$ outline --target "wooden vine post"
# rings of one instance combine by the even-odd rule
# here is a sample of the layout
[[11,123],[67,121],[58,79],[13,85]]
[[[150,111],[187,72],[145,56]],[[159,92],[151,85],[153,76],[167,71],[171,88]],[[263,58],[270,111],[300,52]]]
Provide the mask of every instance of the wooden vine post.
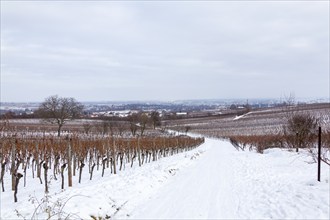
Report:
[[35,162],[36,160],[37,174],[37,178],[39,178],[41,182],[41,172],[39,164],[39,147],[37,142],[36,144],[36,157]]
[[12,191],[15,191],[16,185],[16,177],[15,168],[16,152],[16,140],[13,139],[12,143],[11,160],[11,167],[12,183]]
[[18,173],[14,175],[15,179],[16,179],[15,183],[14,196],[14,202],[16,203],[18,201],[17,198],[18,186],[20,178],[21,178],[24,176],[20,173]]
[[85,165],[83,161],[83,159],[80,160],[79,174],[79,183],[81,183],[81,179],[82,173],[83,168]]
[[112,145],[113,149],[113,164],[114,174],[116,174],[116,149],[115,140],[113,137],[113,147]]
[[68,186],[71,187],[72,187],[72,154],[71,143],[71,139],[68,140],[67,155],[68,171]]
[[0,180],[2,187],[2,192],[4,192],[5,191],[4,186],[4,178],[5,170],[6,162],[5,161],[1,163],[1,175]]
[[66,166],[66,164],[63,164],[61,167],[61,189],[64,189],[64,170]]
[[317,179],[320,183],[321,179],[321,138],[322,134],[321,127],[319,127],[318,132],[318,173],[317,177],[318,175]]
[[48,171],[49,167],[48,166],[48,160],[46,159],[47,160],[43,163],[44,173],[45,187],[45,193],[48,193],[49,192],[48,187],[48,177],[47,179],[48,175]]
[[141,163],[140,148],[140,139],[138,135],[137,139],[138,139],[137,143],[138,141],[137,146],[137,151],[138,157],[139,165],[141,168]]

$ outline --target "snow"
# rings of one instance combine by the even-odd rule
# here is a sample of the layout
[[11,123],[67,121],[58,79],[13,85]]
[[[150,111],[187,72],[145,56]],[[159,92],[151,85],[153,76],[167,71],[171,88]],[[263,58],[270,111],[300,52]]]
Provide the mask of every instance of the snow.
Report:
[[247,113],[242,115],[236,116],[235,117],[233,120],[238,120],[252,113],[250,112]]
[[206,144],[211,148],[193,165],[180,173],[171,181],[133,213],[132,219],[248,219],[263,219],[267,218],[284,219],[329,219],[329,167],[323,166],[323,181],[320,183],[316,181],[316,164],[309,164],[303,161],[309,159],[306,155],[274,149],[267,151],[264,155],[251,152],[237,152],[227,143],[208,139]]
[[[135,163],[132,169],[127,163],[125,170],[119,171],[117,175],[110,174],[110,170],[106,168],[104,178],[101,177],[101,169],[94,173],[93,180],[89,181],[88,168],[83,174],[82,183],[78,184],[78,176],[74,177],[73,188],[67,188],[67,181],[64,190],[60,190],[60,181],[51,180],[49,204],[55,212],[60,210],[59,206],[64,206],[63,213],[67,214],[71,213],[70,219],[81,218],[90,220],[91,216],[116,219],[272,219],[329,219],[330,214],[329,189],[330,167],[322,163],[321,183],[317,181],[317,166],[307,152],[302,150],[298,153],[280,149],[268,149],[262,154],[246,151],[237,151],[229,142],[206,138],[206,142],[196,149],[139,166]],[[31,179],[29,171],[27,185],[24,189],[22,178],[19,184],[18,203],[13,203],[13,193],[10,189],[10,177],[6,172],[5,179],[5,192],[1,192],[1,219],[18,219],[15,209],[25,218],[30,219],[38,203],[33,203],[28,199],[35,196],[39,201],[44,197],[43,188],[38,179]],[[45,213],[36,213],[34,217],[40,219],[48,218]],[[58,207],[50,202],[59,202]],[[57,215],[52,219],[58,219]]]

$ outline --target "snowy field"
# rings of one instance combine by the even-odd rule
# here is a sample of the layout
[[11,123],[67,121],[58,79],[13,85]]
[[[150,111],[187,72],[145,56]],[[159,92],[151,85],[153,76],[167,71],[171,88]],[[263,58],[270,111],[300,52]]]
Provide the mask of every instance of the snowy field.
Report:
[[93,180],[89,180],[88,169],[83,175],[82,183],[78,184],[78,174],[74,179],[72,188],[68,188],[66,183],[64,191],[60,189],[60,180],[51,180],[50,192],[46,202],[42,202],[44,195],[44,185],[40,184],[39,179],[28,176],[27,185],[24,189],[22,178],[19,184],[18,195],[18,203],[14,203],[13,193],[10,189],[10,175],[5,174],[5,192],[1,192],[1,219],[44,219],[48,217],[47,213],[42,213],[47,204],[50,215],[54,215],[53,219],[69,217],[69,219],[91,219],[91,216],[112,219],[329,219],[330,214],[329,191],[329,181],[330,167],[322,163],[322,171],[321,182],[317,182],[317,163],[312,163],[312,159],[304,150],[297,153],[279,149],[273,149],[265,150],[264,154],[238,151],[227,142],[207,138],[205,143],[196,149],[146,164],[141,167],[126,165],[126,169],[113,176],[108,169],[102,179],[100,170],[94,173]]

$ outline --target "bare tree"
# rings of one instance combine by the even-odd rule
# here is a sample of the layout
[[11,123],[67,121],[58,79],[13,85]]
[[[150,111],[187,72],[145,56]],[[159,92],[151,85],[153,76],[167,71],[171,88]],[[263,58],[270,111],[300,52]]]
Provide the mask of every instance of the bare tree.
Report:
[[37,111],[37,113],[40,117],[44,118],[44,120],[53,124],[57,124],[58,126],[58,136],[60,136],[61,130],[66,121],[75,119],[81,115],[83,109],[83,105],[78,102],[73,98],[67,98],[59,97],[56,95],[46,98],[45,100],[39,107]]
[[156,127],[156,126],[160,126],[161,124],[161,122],[159,112],[155,111],[151,112],[151,114],[150,119],[153,125],[154,130]]
[[140,131],[140,135],[143,136],[143,134],[146,128],[146,126],[149,121],[149,116],[148,118],[147,114],[143,113],[140,113],[139,116],[139,123]]
[[135,113],[131,114],[128,118],[128,119],[130,123],[130,129],[133,136],[135,136],[136,132],[138,128],[138,119],[139,117],[137,113]]
[[140,112],[138,113],[134,113],[128,117],[128,119],[130,123],[130,129],[133,136],[135,136],[138,129],[140,129],[140,136],[143,136],[145,130],[147,125],[150,121],[148,116],[146,113]]

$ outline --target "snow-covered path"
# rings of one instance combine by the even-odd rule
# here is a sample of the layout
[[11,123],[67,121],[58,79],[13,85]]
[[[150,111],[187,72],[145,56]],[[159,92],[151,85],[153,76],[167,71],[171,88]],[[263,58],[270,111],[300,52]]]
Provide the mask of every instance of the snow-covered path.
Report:
[[187,218],[208,219],[237,217],[235,209],[238,205],[237,195],[233,191],[233,170],[231,166],[233,158],[229,154],[236,150],[232,147],[225,147],[227,146],[217,147],[220,141],[213,141],[206,139],[210,147],[199,160],[188,169],[181,171],[172,181],[163,188],[152,198],[136,210],[138,211],[132,217],[133,219],[140,218],[148,218],[153,219],[157,218],[164,219],[180,219]]
[[[85,169],[81,184],[78,183],[78,177],[74,176],[73,187],[60,190],[61,180],[52,180],[49,195],[50,203],[45,203],[36,210],[37,204],[30,199],[42,201],[44,188],[37,179],[32,179],[30,171],[28,175],[27,187],[23,187],[20,181],[19,203],[13,203],[13,193],[9,190],[0,193],[0,219],[44,219],[48,217],[43,209],[51,205],[53,211],[64,210],[64,219],[68,213],[71,219],[90,219],[92,215],[96,218],[127,219],[330,219],[330,188],[329,184],[330,170],[329,166],[322,164],[322,182],[316,181],[317,163],[309,163],[313,160],[306,151],[302,150],[298,153],[280,149],[268,149],[262,154],[246,151],[237,151],[229,142],[205,138],[205,143],[197,148],[192,150],[161,159],[155,162],[147,163],[140,167],[135,164],[132,168],[128,164],[114,176],[107,170],[101,178],[101,170],[95,172],[93,180],[89,180],[88,169]],[[10,189],[10,175],[5,175],[5,188]],[[58,215],[54,215],[53,219],[59,219]],[[53,206],[60,203],[61,207]]]
[[249,219],[263,219],[267,218],[284,219],[329,219],[330,215],[329,198],[329,166],[323,166],[323,182],[319,183],[316,180],[316,164],[308,164],[300,159],[308,160],[307,156],[277,149],[267,151],[263,154],[257,154],[253,152],[238,152],[227,142],[216,140],[207,139],[205,144],[209,147],[196,163],[187,169],[180,172],[166,185],[132,212],[131,219],[138,219]]

